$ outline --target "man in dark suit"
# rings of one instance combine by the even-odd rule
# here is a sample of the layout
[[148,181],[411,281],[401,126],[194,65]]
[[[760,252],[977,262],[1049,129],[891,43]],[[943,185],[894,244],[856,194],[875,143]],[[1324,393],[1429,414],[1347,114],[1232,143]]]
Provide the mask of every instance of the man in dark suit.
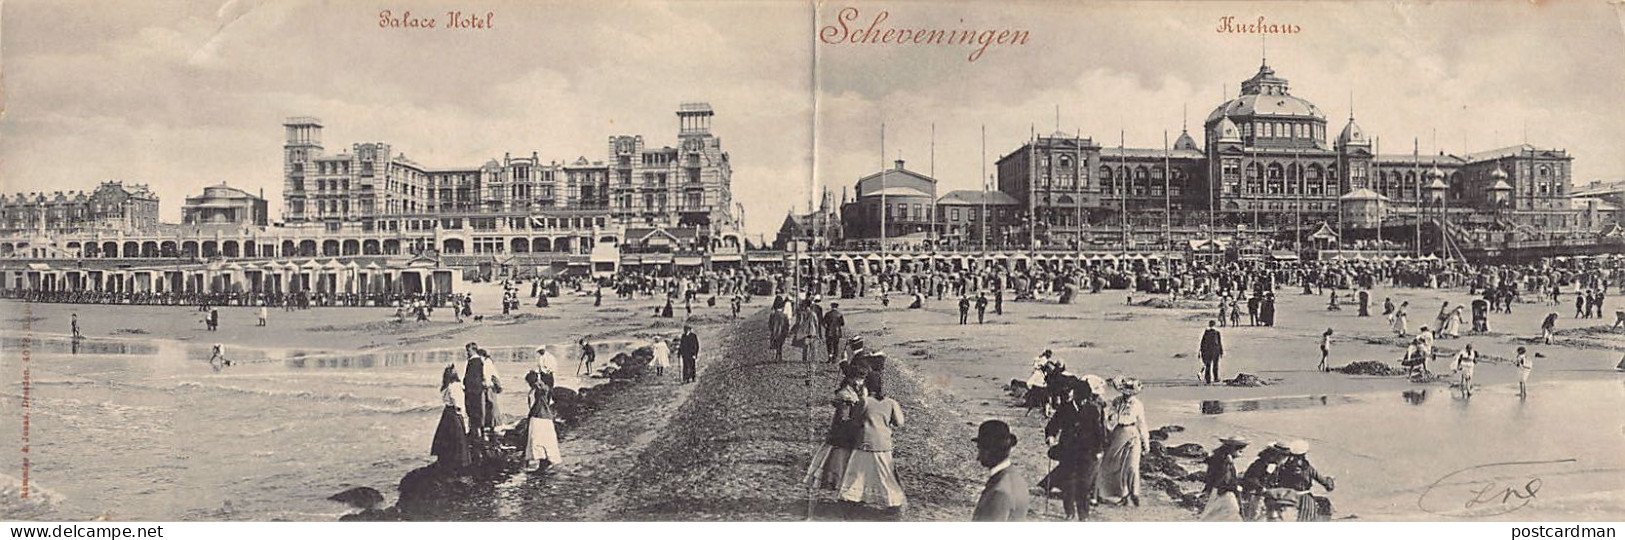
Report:
[[1059,407],[1045,428],[1046,442],[1054,446],[1050,451],[1059,464],[1048,481],[1060,484],[1063,492],[1063,506],[1067,519],[1087,520],[1090,512],[1090,499],[1095,491],[1097,470],[1101,456],[1106,446],[1108,434],[1104,422],[1103,403],[1099,400],[1088,382],[1068,376],[1054,388],[1071,392],[1071,398]]
[[840,312],[838,303],[832,303],[830,309],[823,314],[822,324],[824,328],[824,337],[830,362],[838,362],[845,358],[842,350],[845,324],[844,315]]
[[1027,483],[1018,469],[1011,466],[1010,453],[1018,440],[1004,421],[990,420],[980,424],[977,437],[971,440],[978,446],[978,462],[989,470],[990,476],[978,500],[973,516],[973,521],[1023,521],[1027,513],[1029,497]]
[[788,316],[783,309],[786,299],[781,296],[776,296],[768,320],[770,344],[774,352],[776,361],[782,361],[783,347],[790,333],[790,324]]
[[1203,364],[1203,378],[1205,384],[1211,384],[1222,380],[1219,375],[1219,362],[1223,353],[1222,338],[1216,327],[1216,322],[1210,320],[1201,340],[1200,353]]
[[697,377],[697,356],[700,350],[699,339],[691,327],[685,325],[679,346],[679,355],[681,359],[683,383],[693,382]]

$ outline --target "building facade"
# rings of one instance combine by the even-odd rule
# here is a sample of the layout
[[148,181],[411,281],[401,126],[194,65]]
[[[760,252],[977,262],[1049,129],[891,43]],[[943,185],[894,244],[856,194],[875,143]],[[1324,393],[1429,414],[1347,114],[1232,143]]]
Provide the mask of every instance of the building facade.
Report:
[[108,181],[100,184],[88,194],[82,191],[43,193],[22,193],[9,196],[0,196],[0,231],[15,233],[31,232],[70,233],[109,230],[150,230],[158,227],[158,197],[146,184],[132,184],[128,186],[118,181]]
[[[1466,154],[1422,154],[1416,141],[1388,146],[1367,135],[1351,115],[1339,134],[1331,138],[1325,113],[1313,103],[1291,94],[1288,81],[1266,64],[1240,85],[1240,94],[1216,107],[1202,123],[1203,145],[1184,130],[1167,148],[1106,147],[1087,137],[1062,133],[1033,137],[997,161],[997,189],[1015,200],[1025,234],[1034,245],[1053,246],[1099,236],[1103,229],[1113,230],[1112,240],[1157,242],[1164,231],[1189,234],[1206,228],[1263,230],[1298,229],[1338,222],[1344,195],[1367,189],[1355,198],[1363,212],[1378,208],[1382,219],[1422,222],[1443,218],[1455,224],[1540,230],[1586,227],[1591,222],[1571,208],[1571,157],[1564,150],[1522,145]],[[1371,205],[1373,194],[1383,199]]]
[[268,226],[269,222],[267,201],[262,197],[222,184],[206,187],[203,193],[197,196],[187,198],[182,208],[183,225],[196,225]]
[[856,183],[854,200],[843,205],[840,211],[845,239],[849,242],[887,241],[924,242],[935,225],[936,188],[937,180],[929,176],[906,169],[903,160],[896,160],[893,167],[860,178]]
[[938,233],[945,247],[968,250],[1004,246],[1012,243],[1010,236],[1018,225],[1020,202],[1001,191],[956,190],[946,194],[937,200]]
[[560,220],[583,220],[601,225],[698,228],[706,242],[739,246],[740,218],[732,201],[730,157],[710,128],[714,110],[706,103],[683,103],[679,108],[678,147],[646,148],[642,136],[620,135],[609,137],[607,160],[543,161],[537,151],[526,157],[504,156],[474,167],[430,168],[414,162],[386,143],[359,143],[340,154],[327,154],[321,140],[322,123],[315,118],[297,117],[285,121],[284,170],[285,221],[291,226],[315,224],[335,231],[353,227],[365,232],[442,228],[493,231],[499,228],[522,231]]

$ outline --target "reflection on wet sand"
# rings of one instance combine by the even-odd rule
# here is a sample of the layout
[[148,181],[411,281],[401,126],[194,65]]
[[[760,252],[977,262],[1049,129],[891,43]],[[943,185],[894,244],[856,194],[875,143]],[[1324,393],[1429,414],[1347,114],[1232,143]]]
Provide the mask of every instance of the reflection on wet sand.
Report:
[[1203,400],[1200,405],[1202,414],[1211,415],[1268,410],[1282,410],[1355,403],[1361,401],[1353,396],[1337,396],[1319,395],[1317,396],[1277,397],[1241,400]]

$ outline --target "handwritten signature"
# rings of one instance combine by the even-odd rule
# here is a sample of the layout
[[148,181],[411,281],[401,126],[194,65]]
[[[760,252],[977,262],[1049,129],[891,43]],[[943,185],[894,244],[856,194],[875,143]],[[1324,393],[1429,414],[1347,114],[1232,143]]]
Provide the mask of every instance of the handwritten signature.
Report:
[[1452,517],[1484,517],[1508,514],[1526,507],[1536,499],[1544,484],[1543,479],[1534,473],[1541,466],[1577,462],[1572,459],[1491,463],[1464,468],[1445,475],[1436,480],[1424,490],[1417,503],[1420,509],[1431,514]]

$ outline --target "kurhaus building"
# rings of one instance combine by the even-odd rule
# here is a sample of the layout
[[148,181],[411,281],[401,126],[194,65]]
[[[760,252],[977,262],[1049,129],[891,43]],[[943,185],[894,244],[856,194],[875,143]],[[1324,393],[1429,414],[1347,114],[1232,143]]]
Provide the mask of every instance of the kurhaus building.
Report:
[[1265,63],[1252,78],[1242,81],[1240,95],[1217,106],[1202,124],[1203,145],[1184,130],[1168,148],[1125,148],[1066,133],[1036,136],[997,160],[997,188],[1015,200],[1019,210],[1036,224],[1028,233],[1041,243],[1066,243],[1104,227],[1158,232],[1164,226],[1272,229],[1336,223],[1346,202],[1376,199],[1385,219],[1414,220],[1446,215],[1450,222],[1513,229],[1558,229],[1581,225],[1570,199],[1572,157],[1562,150],[1523,145],[1465,154],[1422,154],[1414,143],[1379,146],[1352,118],[1335,135],[1329,130],[1326,114],[1313,103],[1290,94],[1288,82]]

